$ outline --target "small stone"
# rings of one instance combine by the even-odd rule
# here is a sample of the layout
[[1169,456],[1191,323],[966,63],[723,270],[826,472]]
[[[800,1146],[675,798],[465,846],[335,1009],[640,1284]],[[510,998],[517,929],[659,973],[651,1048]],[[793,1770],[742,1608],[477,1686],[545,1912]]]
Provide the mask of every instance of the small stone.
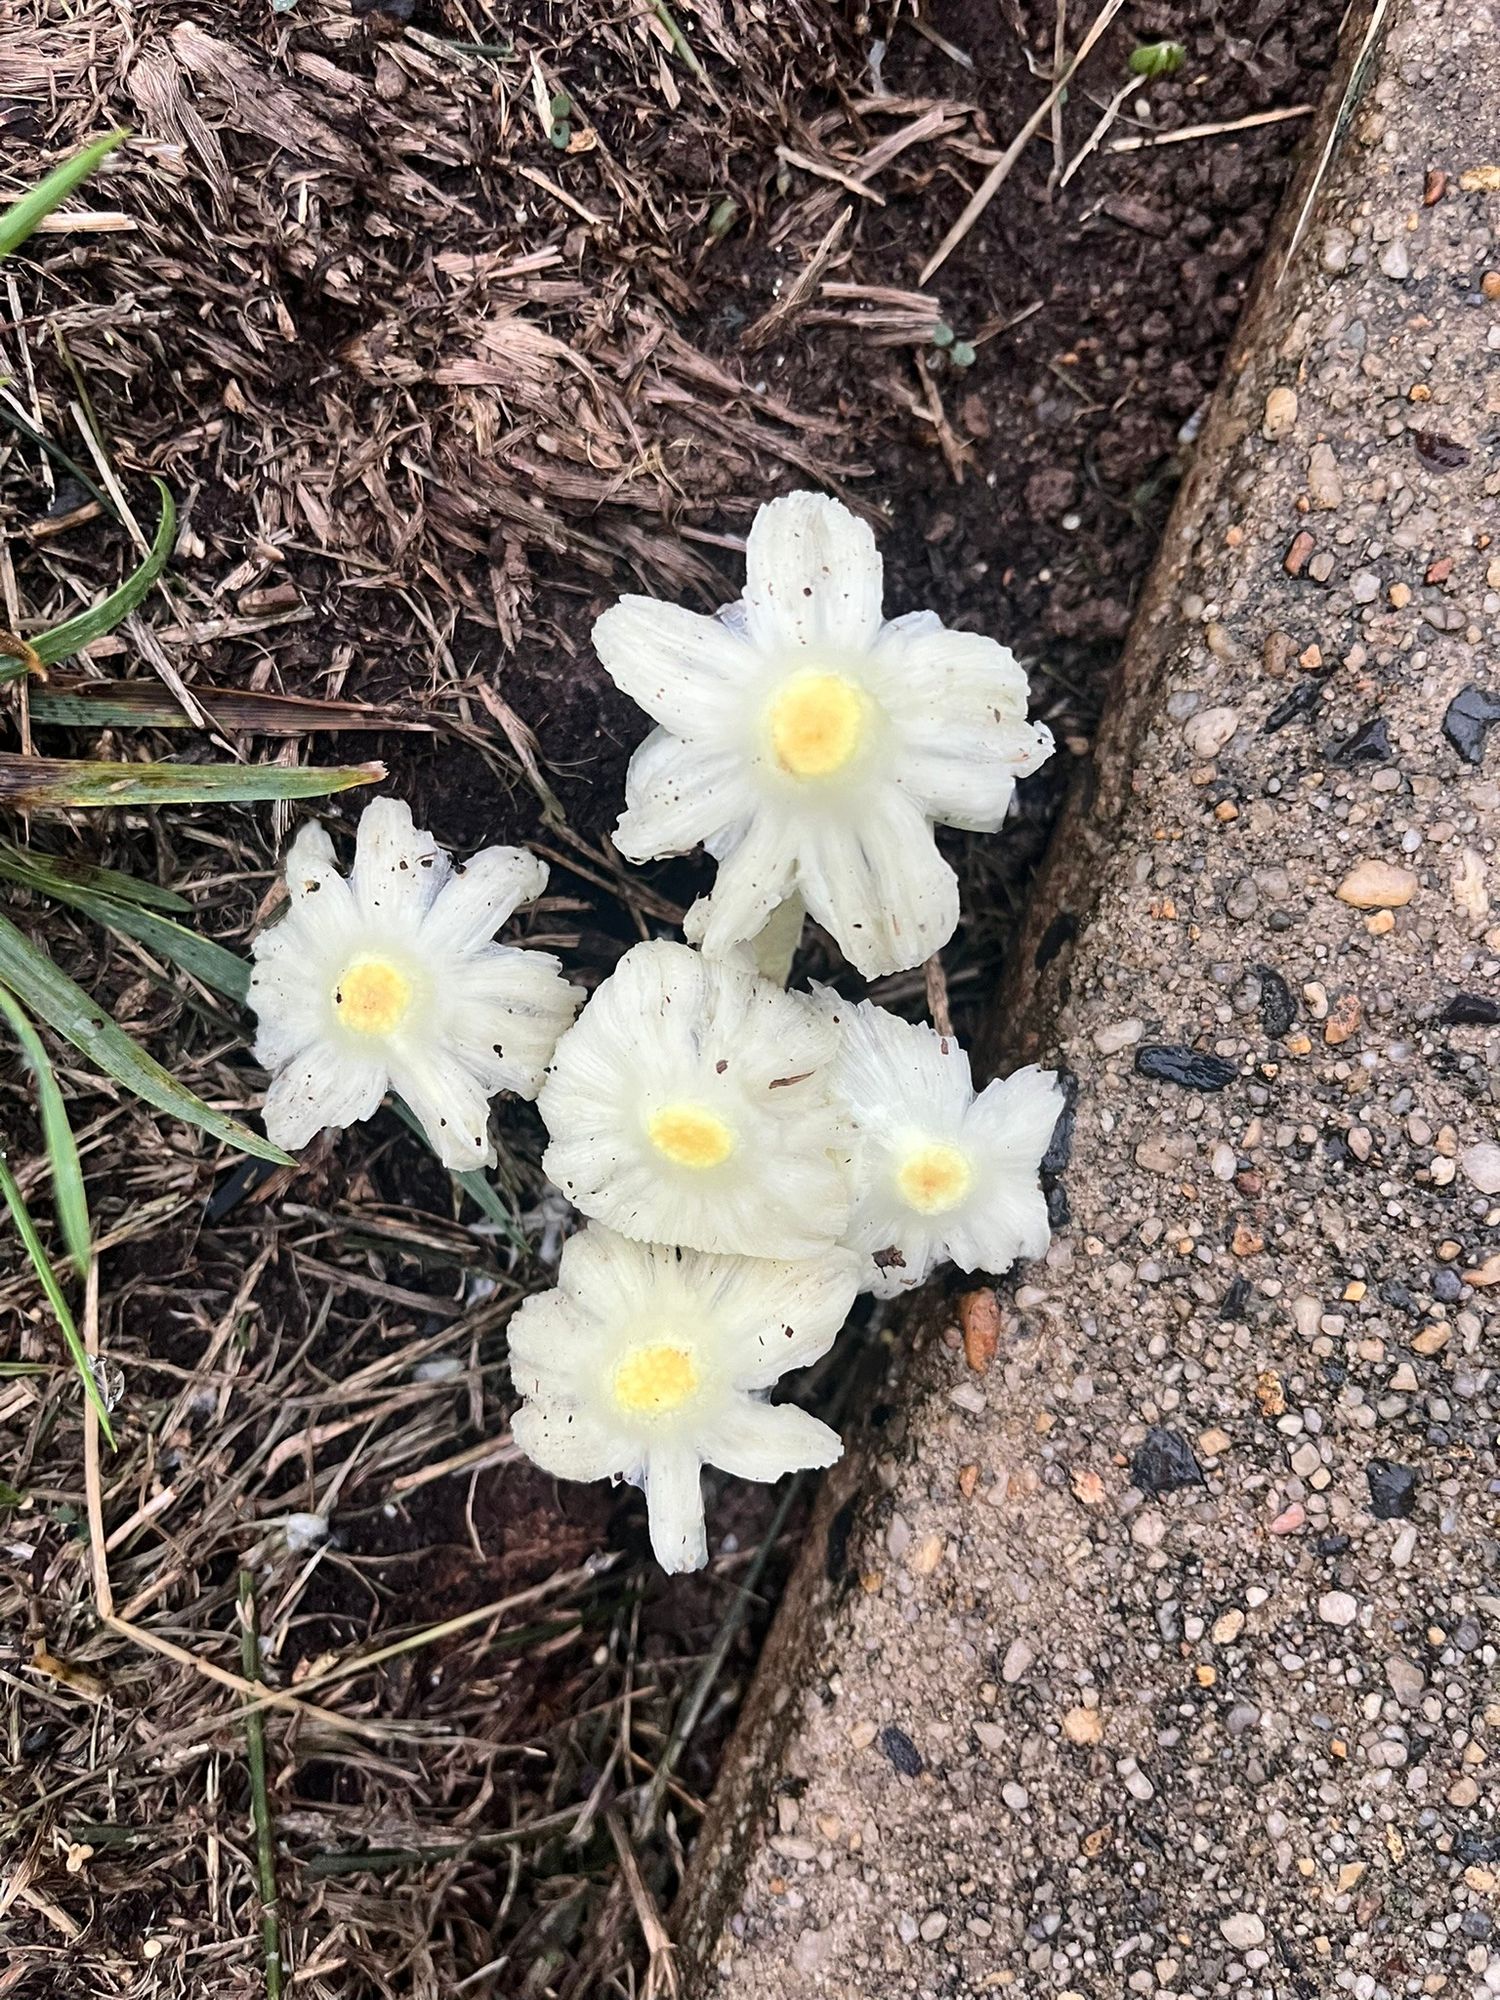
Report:
[[1226,913],[1234,920],[1243,922],[1254,916],[1259,906],[1259,891],[1253,878],[1247,875],[1239,878],[1232,886],[1225,898]]
[[1111,1055],[1139,1042],[1144,1032],[1144,1022],[1131,1018],[1103,1025],[1094,1031],[1093,1038],[1096,1048],[1105,1055]]
[[1275,1517],[1270,1524],[1270,1532],[1275,1535],[1285,1535],[1297,1532],[1306,1522],[1306,1513],[1301,1504],[1294,1502]]
[[1486,1288],[1500,1284],[1500,1252],[1496,1252],[1486,1259],[1480,1264],[1462,1273],[1464,1283],[1475,1288]]
[[1489,1142],[1480,1142],[1465,1148],[1460,1155],[1459,1163],[1465,1175],[1478,1191],[1486,1195],[1500,1194],[1500,1145]]
[[1306,530],[1302,530],[1294,538],[1289,546],[1283,561],[1283,565],[1287,573],[1294,577],[1301,576],[1316,548],[1315,538]]
[[888,1725],[879,1731],[880,1747],[895,1769],[905,1777],[918,1777],[925,1768],[925,1760],[908,1734],[896,1725]]
[[1346,994],[1339,997],[1330,1008],[1324,1027],[1324,1038],[1326,1043],[1332,1046],[1340,1046],[1358,1031],[1363,1013],[1358,995]]
[[1210,1161],[1211,1170],[1215,1178],[1226,1183],[1233,1180],[1237,1167],[1237,1157],[1233,1147],[1221,1140],[1214,1147]]
[[1232,1236],[1230,1247],[1233,1255],[1243,1258],[1258,1254],[1265,1246],[1265,1238],[1249,1225],[1242,1221],[1237,1223]]
[[1410,903],[1418,888],[1418,877],[1411,871],[1378,859],[1369,859],[1359,863],[1343,880],[1336,891],[1338,899],[1355,908],[1402,907]]
[[959,1320],[965,1357],[969,1369],[980,1376],[987,1372],[998,1348],[1001,1328],[1001,1313],[998,1299],[992,1287],[984,1287],[963,1293],[958,1302]]
[[1222,1090],[1239,1076],[1238,1066],[1213,1053],[1197,1051],[1184,1045],[1151,1044],[1138,1047],[1134,1063],[1137,1074],[1149,1079],[1168,1082],[1199,1092]]
[[1334,1627],[1348,1627],[1356,1621],[1359,1609],[1357,1600],[1347,1592],[1337,1590],[1323,1593],[1317,1601],[1317,1612],[1321,1621]]
[[1029,1794],[1025,1786],[1013,1780],[1004,1784],[1001,1789],[1002,1799],[1011,1810],[1018,1812],[1024,1811],[1030,1804]]
[[1203,1472],[1187,1439],[1179,1432],[1168,1427],[1158,1426],[1150,1429],[1131,1460],[1132,1483],[1143,1492],[1156,1496],[1205,1483]]
[[1500,698],[1470,683],[1456,694],[1445,712],[1442,725],[1443,733],[1464,762],[1477,766],[1482,762],[1489,728],[1500,719]]
[[1366,1476],[1370,1494],[1372,1515],[1378,1519],[1406,1519],[1414,1512],[1420,1476],[1415,1468],[1383,1459],[1373,1459],[1366,1466]]
[[1102,1715],[1098,1709],[1080,1705],[1069,1709],[1062,1718],[1062,1729],[1069,1741],[1080,1747],[1094,1745],[1101,1741],[1103,1733]]
[[1254,1385],[1254,1395],[1263,1415],[1269,1418],[1278,1418],[1286,1412],[1286,1401],[1284,1387],[1279,1374],[1272,1368],[1257,1373]]
[[1410,273],[1410,261],[1406,241],[1398,236],[1383,251],[1380,258],[1380,268],[1386,276],[1398,282],[1406,279]]
[[1414,1393],[1420,1387],[1419,1378],[1409,1363],[1403,1361],[1392,1374],[1390,1385],[1393,1391],[1404,1394]]
[[1331,275],[1339,275],[1346,271],[1356,246],[1356,240],[1352,232],[1342,227],[1334,226],[1325,231],[1321,245],[1320,260],[1324,271]]
[[1213,1643],[1220,1645],[1228,1645],[1238,1638],[1245,1625],[1245,1614],[1235,1607],[1221,1615],[1211,1627],[1210,1636]]
[[1307,1479],[1322,1468],[1321,1454],[1317,1445],[1309,1441],[1299,1446],[1291,1456],[1290,1463],[1292,1471],[1302,1478]]
[[1500,1004],[1483,995],[1460,992],[1453,995],[1445,1004],[1440,1018],[1446,1025],[1477,1025],[1488,1026],[1500,1024]]
[[907,1569],[919,1576],[931,1576],[941,1564],[946,1548],[946,1540],[942,1535],[933,1533],[924,1537],[913,1546],[907,1557]]
[[1374,602],[1379,594],[1380,580],[1377,574],[1366,569],[1354,573],[1350,580],[1350,589],[1353,600],[1360,604],[1369,604]]
[[1266,1935],[1264,1922],[1257,1914],[1246,1912],[1233,1914],[1221,1920],[1220,1929],[1225,1941],[1237,1949],[1250,1949],[1263,1943]]
[[949,1919],[946,1913],[936,1909],[923,1918],[919,1927],[919,1935],[924,1942],[935,1942],[945,1934],[949,1924]]
[[1238,711],[1231,707],[1215,706],[1204,710],[1188,719],[1183,728],[1184,741],[1195,759],[1201,762],[1212,761],[1233,736],[1239,721]]
[[1413,1337],[1411,1344],[1413,1351],[1424,1357],[1429,1357],[1441,1351],[1451,1338],[1451,1330],[1446,1324],[1439,1322],[1423,1328]]
[[1458,1779],[1450,1789],[1447,1795],[1449,1802],[1458,1808],[1468,1808],[1477,1803],[1479,1796],[1479,1787],[1473,1778],[1466,1775]]
[[1309,457],[1307,483],[1309,496],[1318,507],[1325,510],[1334,510],[1342,503],[1344,490],[1333,451],[1327,443],[1319,443],[1313,447]]
[[1036,1656],[1033,1648],[1026,1639],[1019,1637],[1012,1641],[1004,1657],[1001,1670],[1001,1680],[1012,1685],[1022,1680],[1034,1663]]
[[1231,1448],[1232,1440],[1228,1433],[1216,1427],[1201,1432],[1197,1441],[1199,1449],[1207,1456],[1219,1456]]
[[1260,983],[1260,1014],[1263,1031],[1272,1039],[1279,1039],[1288,1033],[1296,1019],[1296,1004],[1291,989],[1283,976],[1273,968],[1265,965],[1256,965],[1253,970]]
[[1165,1538],[1167,1526],[1165,1518],[1159,1511],[1147,1509],[1141,1511],[1132,1522],[1130,1533],[1131,1539],[1137,1546],[1150,1550],[1158,1548]]
[[1387,1680],[1398,1701],[1407,1709],[1414,1709],[1425,1691],[1426,1681],[1421,1669],[1403,1655],[1392,1654],[1386,1658],[1385,1667]]
[[1266,400],[1263,416],[1262,434],[1269,441],[1275,442],[1286,436],[1295,426],[1298,413],[1298,398],[1295,390],[1287,386],[1278,386],[1272,390]]

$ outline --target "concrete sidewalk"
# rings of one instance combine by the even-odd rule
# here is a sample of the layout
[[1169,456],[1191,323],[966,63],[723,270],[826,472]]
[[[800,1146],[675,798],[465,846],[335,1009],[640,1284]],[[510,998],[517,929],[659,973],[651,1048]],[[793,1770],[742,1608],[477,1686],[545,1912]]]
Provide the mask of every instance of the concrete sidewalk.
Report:
[[1500,1294],[1500,729],[1500,453],[1500,24],[1494,0],[1400,0],[1292,266],[1259,312],[1211,425],[1131,645],[1121,710],[1047,878],[1011,1020],[1052,1023],[1036,1053],[1078,1078],[1065,1224],[1047,1260],[1000,1297],[999,1348],[986,1367],[982,1324],[917,1332],[861,1482],[834,1483],[701,1846],[680,1935],[686,1987],[730,2000],[840,1996],[1312,1996],[1500,1993],[1500,1519],[1494,1302]]

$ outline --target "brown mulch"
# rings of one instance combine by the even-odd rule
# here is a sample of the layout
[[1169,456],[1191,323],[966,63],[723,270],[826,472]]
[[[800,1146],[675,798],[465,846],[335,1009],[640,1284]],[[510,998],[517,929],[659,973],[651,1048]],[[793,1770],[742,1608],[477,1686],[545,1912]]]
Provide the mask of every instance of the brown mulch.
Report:
[[[432,733],[255,738],[35,728],[42,753],[386,757],[394,785],[448,844],[529,839],[553,860],[552,894],[530,924],[590,978],[696,893],[698,864],[625,872],[606,843],[641,720],[607,685],[587,646],[592,617],[624,588],[714,605],[737,593],[740,539],[758,501],[793,484],[826,485],[880,524],[893,610],[926,606],[1013,643],[1064,750],[997,841],[959,843],[971,918],[946,958],[958,1023],[984,1004],[1069,759],[1086,755],[1111,665],[1288,169],[1296,120],[1133,152],[1113,141],[1309,102],[1333,50],[1331,0],[1172,0],[1128,6],[976,227],[926,288],[920,269],[1048,83],[1057,11],[1025,0],[846,9],[817,0],[502,4],[465,0],[241,7],[210,0],[0,0],[0,192],[115,120],[136,136],[75,203],[105,225],[38,238],[0,277],[0,623],[29,630],[101,594],[132,560],[106,514],[49,532],[89,498],[74,472],[10,424],[13,410],[91,474],[90,428],[147,525],[160,475],[183,522],[166,589],[74,672],[375,703]],[[712,1504],[713,1566],[669,1585],[648,1567],[637,1497],[545,1482],[508,1448],[504,1318],[546,1269],[468,1207],[387,1114],[274,1184],[103,1087],[62,1054],[101,1250],[97,1330],[121,1441],[96,1495],[118,1628],[100,1624],[77,1391],[27,1271],[0,1261],[0,1475],[24,1497],[0,1515],[0,1660],[10,1731],[0,1821],[13,1960],[0,1993],[253,1996],[266,1990],[243,1716],[221,1673],[242,1670],[241,1576],[251,1579],[266,1680],[299,1699],[264,1722],[285,1951],[310,1998],[634,1994],[796,1534],[794,1512],[747,1590],[777,1497],[731,1485]],[[192,898],[202,929],[243,950],[291,813],[234,807],[33,819],[29,839],[165,882]],[[232,1009],[132,946],[9,893],[4,904],[191,1086],[225,1107],[253,1110],[258,1082]],[[557,1233],[537,1172],[540,1127],[526,1106],[505,1109],[501,1183],[533,1247]],[[1180,72],[1142,87],[1065,189],[1052,188],[1124,80],[1133,43],[1172,34],[1187,47]],[[28,1086],[0,1052],[0,1126],[29,1197],[48,1213]],[[288,1545],[289,1516],[328,1516],[322,1548]],[[920,1007],[919,977],[885,995]]]

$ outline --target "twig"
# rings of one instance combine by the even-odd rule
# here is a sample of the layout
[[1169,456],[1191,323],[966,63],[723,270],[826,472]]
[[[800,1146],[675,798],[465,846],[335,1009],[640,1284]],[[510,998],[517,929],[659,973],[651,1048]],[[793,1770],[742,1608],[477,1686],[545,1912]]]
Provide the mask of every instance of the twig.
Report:
[[[267,2000],[281,2000],[283,1986],[274,1829],[267,1789],[264,1723],[259,1709],[246,1711],[245,1724],[253,1822],[255,1835],[257,1884],[261,1905],[261,1930]],[[259,1678],[259,1642],[253,1578],[243,1569],[239,1575],[239,1602],[241,1622],[241,1661],[245,1676],[252,1683]]]
[[819,160],[786,145],[777,145],[775,156],[786,164],[813,175],[833,182],[855,195],[881,206],[885,205],[885,197],[852,172],[847,171],[829,160]]
[[1348,130],[1368,82],[1388,9],[1388,0],[1376,0],[1359,52],[1353,64],[1335,117],[1300,211],[1277,283],[1290,267],[1338,147]]
[[309,1676],[300,1685],[305,1690],[321,1687],[369,1670],[386,1661],[502,1617],[509,1612],[561,1591],[566,1591],[599,1578],[620,1561],[619,1555],[607,1555],[572,1570],[555,1572],[540,1583],[505,1598],[415,1632],[368,1653],[353,1655]]
[[1080,168],[1097,147],[1117,118],[1126,97],[1142,88],[1142,79],[1132,75],[1116,92],[1079,151],[1065,169],[1058,184],[1059,189],[1065,188]]
[[553,182],[541,171],[526,164],[516,162],[515,169],[519,174],[576,214],[587,223],[596,227],[606,227],[606,219],[594,213],[570,193]]
[[71,212],[55,211],[39,220],[32,233],[40,235],[133,233],[138,225],[134,217],[120,211],[91,211]]
[[920,274],[920,284],[926,285],[976,223],[1010,173],[1024,149],[1040,127],[1071,79],[1123,6],[1125,0],[1108,0],[1078,49],[1061,74],[1054,78],[1051,89],[989,172]]
[[758,351],[794,320],[811,297],[832,261],[839,242],[853,215],[852,207],[845,206],[813,252],[810,259],[795,276],[782,295],[741,335],[741,346],[748,352]]
[[[99,1421],[91,1398],[84,1397],[84,1470],[87,1514],[96,1605],[101,1621],[113,1618],[114,1607],[107,1560],[99,1447]],[[99,1353],[99,1258],[97,1242],[90,1262],[85,1284],[83,1339],[89,1366],[96,1376]]]
[[[1063,174],[1065,159],[1062,95],[1054,100],[1051,116],[1051,126],[1054,161],[1049,187],[1058,185]],[[1066,62],[1067,0],[1056,0],[1056,11],[1052,73],[1054,78],[1061,72]]]
[[[1248,115],[1237,120],[1178,128],[1158,134],[1131,135],[1112,141],[1108,149],[1113,154],[1155,149],[1165,145],[1218,136],[1308,116],[1316,108],[1308,103]],[[1130,88],[1140,88],[1140,79],[1133,79]]]
[[609,1811],[606,1817],[628,1894],[633,1905],[648,1953],[646,2000],[653,2000],[656,1994],[663,1991],[674,2000],[680,1989],[673,1955],[675,1947],[663,1924],[655,1901],[643,1878],[637,1858],[616,1811]]

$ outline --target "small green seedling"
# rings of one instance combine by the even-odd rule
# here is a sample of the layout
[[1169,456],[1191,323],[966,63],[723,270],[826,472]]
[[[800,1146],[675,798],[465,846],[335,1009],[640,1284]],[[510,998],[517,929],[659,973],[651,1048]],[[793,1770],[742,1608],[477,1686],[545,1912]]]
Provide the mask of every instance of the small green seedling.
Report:
[[1155,79],[1176,75],[1186,60],[1186,49],[1180,42],[1162,41],[1139,46],[1131,53],[1128,66],[1131,73],[1145,79]]

